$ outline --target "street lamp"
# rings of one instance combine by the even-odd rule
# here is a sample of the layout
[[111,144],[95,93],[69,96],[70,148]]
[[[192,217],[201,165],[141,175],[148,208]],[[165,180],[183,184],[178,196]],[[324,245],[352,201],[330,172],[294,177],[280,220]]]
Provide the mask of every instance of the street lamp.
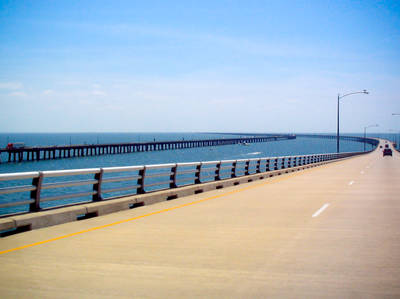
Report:
[[338,94],[337,103],[337,153],[339,153],[339,109],[340,111],[339,107],[340,99],[344,98],[344,97],[356,94],[368,94],[370,93],[365,90],[362,91],[349,93],[341,96],[342,95]]
[[376,124],[375,125],[371,125],[364,127],[364,153],[366,150],[366,129],[369,128],[373,127],[377,127],[380,125]]
[[[398,141],[397,146],[400,150],[400,131],[399,133],[399,143]],[[400,116],[400,113],[392,113],[392,116]]]
[[393,136],[389,136],[388,138],[389,140],[393,140],[393,142],[396,142],[396,134],[400,132],[397,132],[399,131],[392,129],[387,130],[390,132],[395,132],[389,135],[395,135]]

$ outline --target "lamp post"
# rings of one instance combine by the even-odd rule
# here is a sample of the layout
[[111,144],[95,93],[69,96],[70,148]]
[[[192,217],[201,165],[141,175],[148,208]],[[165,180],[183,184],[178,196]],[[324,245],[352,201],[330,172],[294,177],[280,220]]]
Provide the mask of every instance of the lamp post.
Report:
[[400,149],[400,131],[392,129],[389,129],[390,132],[394,132],[393,142],[397,145],[395,146]]
[[366,94],[370,93],[365,90],[362,91],[354,92],[342,95],[338,94],[337,101],[337,153],[339,153],[339,120],[340,103],[340,99],[344,98],[344,97],[356,94]]
[[380,125],[376,124],[375,125],[371,125],[364,127],[364,153],[366,150],[366,129],[369,128],[373,127],[377,127]]
[[[400,150],[400,131],[399,133],[399,143],[398,141],[397,146]],[[392,116],[400,116],[400,113],[392,113]]]

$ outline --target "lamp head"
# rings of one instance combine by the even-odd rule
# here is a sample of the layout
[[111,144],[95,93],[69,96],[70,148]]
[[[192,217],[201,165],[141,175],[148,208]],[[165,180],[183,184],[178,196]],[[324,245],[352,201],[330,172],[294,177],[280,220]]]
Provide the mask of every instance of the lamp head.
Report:
[[369,94],[369,92],[368,91],[364,89],[363,92],[365,94]]

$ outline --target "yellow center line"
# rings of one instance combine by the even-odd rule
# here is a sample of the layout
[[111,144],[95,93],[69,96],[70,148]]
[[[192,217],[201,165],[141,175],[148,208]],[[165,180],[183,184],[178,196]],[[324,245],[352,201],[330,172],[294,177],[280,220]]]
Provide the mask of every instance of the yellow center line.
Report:
[[[132,218],[126,219],[103,225],[76,232],[53,238],[29,244],[2,251],[0,251],[0,255],[44,244],[67,238],[86,233],[121,224],[147,217],[186,207],[197,204],[207,201],[227,196],[241,192],[260,187],[272,183],[276,183],[290,178],[298,175],[304,172],[296,172],[291,174],[285,175],[280,178],[275,178],[272,180],[268,180],[263,183],[252,185],[239,189],[199,200],[184,204],[161,210],[138,216]],[[319,166],[330,166],[334,164],[332,162],[328,164],[324,164]],[[318,169],[317,167],[312,169],[304,169],[310,171]]]

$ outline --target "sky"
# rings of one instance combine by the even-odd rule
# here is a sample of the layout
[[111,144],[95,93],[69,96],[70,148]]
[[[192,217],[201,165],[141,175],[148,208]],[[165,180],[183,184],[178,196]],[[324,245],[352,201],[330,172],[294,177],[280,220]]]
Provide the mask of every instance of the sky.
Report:
[[365,126],[379,124],[378,128],[369,128],[367,132],[381,132],[400,131],[400,116],[391,115],[400,111],[400,1],[394,1],[197,1],[84,1],[23,1],[0,0],[0,132],[275,132],[336,132],[337,96],[366,89],[370,93],[344,97],[340,102],[340,126],[342,132],[363,132]]

